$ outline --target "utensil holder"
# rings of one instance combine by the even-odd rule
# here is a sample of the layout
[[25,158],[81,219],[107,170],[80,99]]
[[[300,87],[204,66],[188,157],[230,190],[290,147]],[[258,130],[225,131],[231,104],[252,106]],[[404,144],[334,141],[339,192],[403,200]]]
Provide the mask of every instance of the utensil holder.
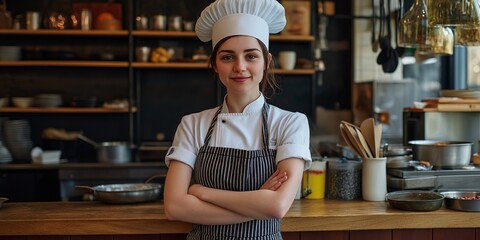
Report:
[[370,201],[384,201],[387,191],[386,168],[386,157],[381,158],[364,158],[362,165],[362,192],[363,200]]

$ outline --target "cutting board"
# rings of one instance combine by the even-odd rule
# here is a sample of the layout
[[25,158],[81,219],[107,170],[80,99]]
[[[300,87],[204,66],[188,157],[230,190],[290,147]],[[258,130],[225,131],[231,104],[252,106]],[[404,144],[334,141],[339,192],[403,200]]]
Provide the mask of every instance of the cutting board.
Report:
[[434,109],[437,111],[480,111],[480,98],[453,98],[441,97],[443,98],[425,99],[421,101],[427,103],[426,109]]

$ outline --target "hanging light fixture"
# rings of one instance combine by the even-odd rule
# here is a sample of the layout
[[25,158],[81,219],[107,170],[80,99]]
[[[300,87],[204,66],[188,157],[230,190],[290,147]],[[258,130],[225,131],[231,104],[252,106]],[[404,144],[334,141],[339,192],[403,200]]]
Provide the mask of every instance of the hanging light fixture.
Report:
[[448,55],[453,55],[454,47],[454,34],[451,28],[438,25],[428,27],[427,44],[420,44],[417,49],[417,53],[423,55],[437,56]]
[[398,42],[399,46],[404,47],[416,47],[420,45],[428,45],[427,39],[428,23],[427,6],[424,0],[416,0],[411,7],[399,21],[398,32]]
[[429,25],[439,25],[456,27],[461,26],[473,26],[480,27],[480,9],[478,0],[428,0],[427,4],[427,8],[429,11]]

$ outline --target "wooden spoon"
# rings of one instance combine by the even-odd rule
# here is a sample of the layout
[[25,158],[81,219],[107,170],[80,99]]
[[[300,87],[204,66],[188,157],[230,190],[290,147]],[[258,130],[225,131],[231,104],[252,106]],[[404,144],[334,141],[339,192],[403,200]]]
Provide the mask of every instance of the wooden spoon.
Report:
[[360,124],[361,131],[370,149],[370,151],[375,158],[379,156],[376,155],[377,150],[376,152],[375,142],[374,131],[375,123],[373,118],[367,118]]
[[346,126],[347,132],[347,136],[351,137],[350,138],[350,141],[353,142],[358,150],[359,155],[362,157],[367,157],[367,154],[359,139],[359,137],[356,130],[358,129],[358,127],[352,124],[348,123]]
[[382,133],[382,126],[381,124],[377,124],[374,129],[375,147],[375,155],[380,158],[379,151],[381,143]]
[[360,155],[360,150],[359,150],[357,145],[351,141],[350,133],[349,132],[346,125],[342,123],[340,125],[340,131],[342,136],[347,144],[351,148],[359,155]]
[[364,150],[365,153],[367,158],[373,158],[373,155],[360,129],[356,128],[358,129],[355,129],[357,133],[358,138],[363,150]]

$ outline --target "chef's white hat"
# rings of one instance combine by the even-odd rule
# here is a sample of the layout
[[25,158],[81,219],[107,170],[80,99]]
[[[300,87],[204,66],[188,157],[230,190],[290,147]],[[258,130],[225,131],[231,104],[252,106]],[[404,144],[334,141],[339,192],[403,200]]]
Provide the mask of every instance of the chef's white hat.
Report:
[[286,23],[285,10],[283,6],[276,0],[217,0],[204,9],[196,23],[195,30],[199,39],[204,42],[212,40],[213,48],[221,40],[226,37],[236,35],[243,35],[255,37],[264,43],[268,49],[268,45],[269,33],[278,33],[283,29]]

